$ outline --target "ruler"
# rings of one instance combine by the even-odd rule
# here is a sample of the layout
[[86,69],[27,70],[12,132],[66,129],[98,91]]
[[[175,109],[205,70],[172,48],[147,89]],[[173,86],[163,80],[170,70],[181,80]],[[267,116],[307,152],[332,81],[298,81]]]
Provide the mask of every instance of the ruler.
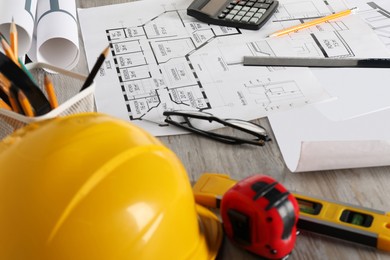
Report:
[[345,59],[325,58],[289,57],[251,56],[245,56],[243,61],[244,66],[272,66],[295,67],[340,67],[350,67],[373,68],[390,68],[390,59]]

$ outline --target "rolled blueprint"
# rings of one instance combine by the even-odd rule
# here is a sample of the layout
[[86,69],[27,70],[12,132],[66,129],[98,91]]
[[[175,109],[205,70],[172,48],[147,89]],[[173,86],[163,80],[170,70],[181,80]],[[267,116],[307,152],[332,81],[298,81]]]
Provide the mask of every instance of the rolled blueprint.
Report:
[[17,27],[18,35],[18,49],[21,56],[25,54],[29,51],[32,42],[37,3],[38,0],[2,0],[0,3],[0,32],[9,40],[10,25],[13,19]]
[[38,0],[37,11],[35,25],[36,45],[29,51],[29,57],[34,61],[47,63],[55,66],[69,70],[75,67],[79,59],[78,20],[77,22],[76,5],[74,0]]

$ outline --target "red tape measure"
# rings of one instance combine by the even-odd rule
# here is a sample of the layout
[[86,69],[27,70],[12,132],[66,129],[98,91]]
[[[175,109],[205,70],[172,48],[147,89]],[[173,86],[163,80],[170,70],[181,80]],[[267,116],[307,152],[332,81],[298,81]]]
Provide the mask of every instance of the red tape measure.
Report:
[[243,248],[260,256],[272,259],[283,259],[288,257],[294,247],[297,233],[296,226],[298,219],[299,209],[298,204],[295,198],[286,188],[269,176],[261,175],[254,175],[243,180],[237,183],[224,194],[221,203],[221,215],[226,234],[233,241]]

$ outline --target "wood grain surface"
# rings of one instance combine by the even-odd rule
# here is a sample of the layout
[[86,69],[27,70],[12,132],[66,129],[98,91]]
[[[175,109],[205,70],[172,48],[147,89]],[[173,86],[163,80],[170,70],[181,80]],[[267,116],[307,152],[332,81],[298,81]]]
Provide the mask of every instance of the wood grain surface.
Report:
[[[188,135],[162,137],[158,138],[168,147],[175,152],[185,166],[191,181],[195,182],[202,173],[225,173],[238,180],[250,175],[259,173],[269,175],[279,181],[289,190],[357,205],[390,212],[390,167],[381,167],[298,173],[291,173],[286,167],[275,139],[262,147],[256,147],[247,145],[235,146],[223,144],[188,133]],[[301,232],[297,239],[295,248],[289,259],[375,259],[390,259],[390,254],[373,249],[338,240],[304,232]],[[260,259],[255,256],[238,248],[225,239],[219,255],[217,259]],[[76,0],[78,8],[86,8],[104,5],[130,2],[123,0]],[[85,74],[88,72],[84,50],[83,42],[80,34],[80,44],[81,54],[80,61],[75,71]],[[255,121],[265,127],[273,138],[272,131],[266,117]],[[221,134],[230,130],[220,129]]]

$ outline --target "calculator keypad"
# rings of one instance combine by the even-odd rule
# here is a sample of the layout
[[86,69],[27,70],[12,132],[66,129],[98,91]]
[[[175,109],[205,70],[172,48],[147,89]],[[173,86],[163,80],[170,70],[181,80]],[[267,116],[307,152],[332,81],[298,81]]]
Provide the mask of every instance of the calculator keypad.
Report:
[[279,2],[278,0],[194,0],[187,9],[187,15],[194,17],[200,21],[210,24],[213,24],[222,26],[239,28],[253,30],[258,30],[267,22],[277,9]]
[[232,0],[226,7],[218,16],[219,19],[230,20],[236,22],[241,22],[246,23],[257,24],[261,19],[261,18],[274,1],[275,0]]

